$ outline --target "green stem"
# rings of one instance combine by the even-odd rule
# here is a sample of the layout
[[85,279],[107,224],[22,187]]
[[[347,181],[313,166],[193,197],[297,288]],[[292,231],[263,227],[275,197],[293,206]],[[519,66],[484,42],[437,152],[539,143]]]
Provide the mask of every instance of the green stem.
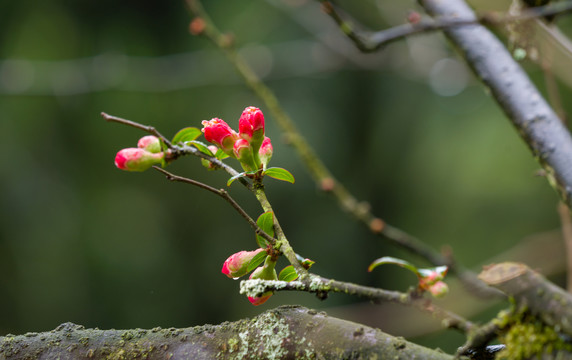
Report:
[[255,180],[253,187],[254,193],[257,199],[265,212],[272,212],[274,221],[275,238],[278,240],[275,245],[275,248],[285,255],[288,260],[294,267],[301,278],[305,278],[308,274],[307,270],[301,265],[297,258],[296,254],[287,239],[282,228],[281,227],[264,190],[264,186],[260,180]]

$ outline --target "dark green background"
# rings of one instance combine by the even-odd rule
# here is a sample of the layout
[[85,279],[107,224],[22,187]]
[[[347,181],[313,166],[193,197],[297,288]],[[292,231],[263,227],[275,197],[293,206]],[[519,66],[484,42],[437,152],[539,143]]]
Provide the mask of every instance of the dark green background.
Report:
[[[242,109],[252,104],[266,111],[267,133],[275,144],[272,165],[289,169],[298,181],[293,185],[267,179],[267,193],[294,249],[317,262],[313,270],[322,276],[403,291],[416,280],[402,269],[381,267],[371,274],[365,271],[371,261],[384,255],[400,256],[425,266],[422,260],[412,257],[374,236],[337,207],[334,199],[320,192],[258,98],[243,85],[223,56],[205,39],[188,35],[189,15],[182,1],[0,1],[0,334],[50,330],[66,320],[98,328],[181,327],[239,319],[282,304],[298,304],[323,309],[358,303],[356,299],[334,294],[323,303],[310,294],[279,293],[257,309],[238,293],[238,284],[219,273],[223,261],[234,252],[256,248],[253,231],[222,199],[193,187],[168,182],[156,172],[129,173],[116,170],[112,160],[119,149],[134,146],[143,132],[102,120],[101,111],[155,126],[170,138],[180,127],[200,126],[200,120],[221,117],[235,127]],[[313,2],[293,1],[286,11],[284,2],[208,0],[207,10],[223,30],[233,32],[238,46],[274,92],[318,154],[350,191],[370,204],[374,213],[437,248],[449,244],[460,262],[473,268],[515,245],[525,236],[559,227],[556,196],[543,178],[532,176],[539,167],[507,119],[470,73],[465,87],[455,96],[443,96],[432,90],[429,79],[439,59],[459,59],[441,35],[426,35],[393,44],[376,55],[359,55]],[[399,4],[390,13],[379,13],[373,0],[359,5],[349,2],[346,7],[363,22],[378,29],[402,21],[414,2]],[[169,166],[169,170],[222,188],[228,175],[206,171],[197,159],[184,158]],[[235,183],[229,191],[254,218],[262,212],[252,196]],[[542,77],[533,65],[527,68],[542,86]],[[570,96],[569,89],[562,87],[562,97]],[[449,349],[460,345],[458,337]]]

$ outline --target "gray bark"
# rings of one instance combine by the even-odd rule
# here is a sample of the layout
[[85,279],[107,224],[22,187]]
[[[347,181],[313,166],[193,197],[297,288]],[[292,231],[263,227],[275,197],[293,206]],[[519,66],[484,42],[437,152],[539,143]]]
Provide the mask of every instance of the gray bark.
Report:
[[63,324],[50,332],[0,337],[0,359],[145,359],[149,360],[158,359],[340,359],[409,359],[450,360],[452,356],[408,342],[402,338],[393,337],[380,331],[363,325],[327,316],[323,313],[297,306],[285,306],[262,313],[255,318],[217,325],[207,325],[183,329],[111,330],[86,329],[81,326],[69,323]]

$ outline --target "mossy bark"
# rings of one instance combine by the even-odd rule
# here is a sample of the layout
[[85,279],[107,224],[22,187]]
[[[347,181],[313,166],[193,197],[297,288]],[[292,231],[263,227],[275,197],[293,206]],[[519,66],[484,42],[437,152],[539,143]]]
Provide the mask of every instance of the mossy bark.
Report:
[[526,307],[531,313],[556,330],[566,333],[568,336],[572,336],[572,295],[549,281],[541,275],[520,263],[506,262],[487,267],[478,277],[484,282],[500,290],[509,296],[515,299],[516,303],[521,307]]
[[208,325],[183,329],[156,329],[110,330],[86,329],[81,326],[69,323],[63,324],[50,332],[0,337],[0,359],[149,359],[330,359],[452,359],[452,356],[393,337],[373,328],[328,316],[323,313],[296,306],[286,306],[265,312],[254,318],[216,325]]

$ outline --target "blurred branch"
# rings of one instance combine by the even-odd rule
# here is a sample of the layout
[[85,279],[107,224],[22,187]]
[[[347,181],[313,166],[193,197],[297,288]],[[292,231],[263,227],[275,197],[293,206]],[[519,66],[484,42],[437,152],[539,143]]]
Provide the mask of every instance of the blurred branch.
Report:
[[572,220],[571,216],[570,211],[565,205],[559,204],[558,208],[559,218],[560,216],[562,234],[566,252],[566,257],[567,269],[566,273],[567,277],[567,290],[572,293]]
[[277,358],[284,359],[300,358],[300,354],[304,354],[304,359],[328,359],[349,358],[357,354],[362,358],[376,358],[382,360],[397,359],[453,360],[452,356],[389,335],[367,326],[328,316],[324,313],[297,306],[283,306],[263,313],[252,319],[247,319],[216,325],[207,325],[181,329],[169,328],[114,330],[86,329],[82,326],[66,322],[50,332],[0,337],[0,358],[9,360],[24,359],[81,359],[86,360],[109,359],[142,359],[153,360],[176,359],[215,359],[240,360]]
[[333,194],[342,209],[351,214],[369,228],[372,233],[381,236],[436,265],[448,265],[451,273],[459,275],[470,288],[474,289],[476,294],[483,296],[498,296],[499,293],[483,286],[474,274],[465,270],[421,241],[402,230],[394,227],[372,214],[367,203],[358,201],[332,174],[297,129],[293,121],[286,113],[271,90],[260,80],[249,66],[237,53],[233,47],[230,37],[220,32],[204,10],[200,1],[196,0],[187,0],[187,4],[194,18],[191,23],[191,32],[195,34],[205,36],[223,52],[247,85],[264,103],[282,130],[289,144],[295,149],[314,180],[322,190]]
[[434,19],[422,19],[419,14],[413,12],[410,19],[411,23],[397,26],[376,32],[365,32],[356,30],[350,21],[345,20],[339,13],[335,6],[329,0],[319,0],[322,4],[323,11],[332,17],[344,34],[348,36],[359,50],[363,52],[373,52],[378,50],[388,43],[402,39],[405,37],[427,32],[447,29],[461,26],[474,24],[497,25],[518,21],[523,21],[548,16],[565,13],[572,11],[572,1],[554,3],[544,6],[531,8],[524,10],[519,15],[505,15],[494,12],[483,14],[477,17],[465,18],[454,15],[447,17],[441,17]]
[[389,302],[396,303],[413,307],[430,314],[440,320],[444,327],[459,330],[467,335],[474,328],[474,324],[460,316],[452,312],[445,310],[434,304],[428,299],[417,293],[404,293],[359,285],[351,283],[333,280],[314,275],[310,275],[308,278],[288,282],[284,281],[266,280],[245,280],[241,281],[241,294],[245,294],[252,297],[260,296],[266,292],[271,291],[302,291],[316,294],[320,299],[324,299],[328,293],[342,293],[359,297],[377,304],[385,302]]
[[[451,41],[461,51],[462,55],[478,77],[487,87],[496,101],[509,118],[546,172],[549,183],[557,192],[570,209],[572,205],[572,139],[569,132],[552,109],[543,98],[530,79],[504,46],[490,31],[481,25],[467,25],[467,26],[448,28],[444,31]],[[431,15],[439,17],[456,16],[465,19],[476,19],[475,14],[463,0],[453,0],[446,2],[431,0],[422,0],[421,4]]]

